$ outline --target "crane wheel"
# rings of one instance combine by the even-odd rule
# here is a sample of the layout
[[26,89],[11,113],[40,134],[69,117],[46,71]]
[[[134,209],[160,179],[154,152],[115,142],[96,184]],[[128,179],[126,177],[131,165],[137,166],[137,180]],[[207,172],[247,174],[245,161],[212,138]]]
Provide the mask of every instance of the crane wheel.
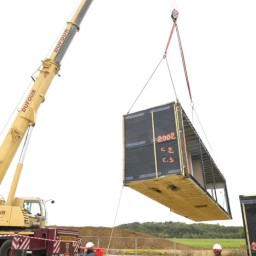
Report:
[[3,256],[11,256],[11,252],[12,240],[6,240],[2,245],[0,249],[0,255]]

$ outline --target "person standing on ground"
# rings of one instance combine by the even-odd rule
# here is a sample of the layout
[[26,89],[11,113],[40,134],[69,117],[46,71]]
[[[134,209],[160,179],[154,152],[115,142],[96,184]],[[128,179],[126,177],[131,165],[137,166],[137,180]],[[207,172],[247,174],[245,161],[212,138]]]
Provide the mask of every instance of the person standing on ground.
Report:
[[96,252],[94,250],[94,244],[91,242],[87,242],[85,246],[86,248],[85,256],[97,256]]
[[221,256],[222,248],[220,244],[214,244],[213,249],[214,255],[217,256]]

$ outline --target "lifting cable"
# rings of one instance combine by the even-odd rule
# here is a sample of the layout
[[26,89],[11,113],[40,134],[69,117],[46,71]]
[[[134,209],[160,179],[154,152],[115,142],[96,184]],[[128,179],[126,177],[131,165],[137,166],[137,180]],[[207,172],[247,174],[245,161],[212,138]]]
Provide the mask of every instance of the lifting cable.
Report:
[[[29,83],[29,84],[25,90],[24,91],[18,102],[15,106],[13,110],[9,116],[8,120],[7,121],[4,125],[0,132],[0,137],[2,136],[4,132],[7,128],[7,126],[11,121],[14,116],[14,115],[17,111],[18,110],[20,105],[24,99],[28,92],[31,87],[31,83]],[[38,68],[31,76],[32,80],[35,81],[34,74],[40,69]]]
[[107,248],[106,256],[107,254],[108,256],[108,253],[111,243],[113,235],[113,233],[115,226],[116,221],[118,212],[120,205],[122,194],[122,193],[124,186],[122,186],[122,187],[118,203],[118,207],[117,208],[115,217],[113,225],[111,231],[111,233],[109,241]]
[[186,66],[184,55],[181,42],[178,26],[175,21],[174,25],[175,24],[177,36],[180,50],[182,61],[184,71],[187,85],[188,90],[190,98],[190,100],[193,108],[193,103],[191,91],[188,77]]
[[174,93],[176,97],[176,101],[178,101],[178,99],[174,84],[170,70],[169,65],[167,59],[167,53],[169,46],[174,30],[177,25],[176,23],[178,16],[179,13],[178,12],[175,8],[172,12],[171,17],[173,21],[173,24],[169,37],[165,50],[163,58],[166,60],[166,63],[168,70],[170,76],[171,82],[173,86]]
[[153,76],[156,71],[160,65],[164,58],[162,57],[160,61],[151,75],[144,86],[139,94],[130,108],[127,113],[128,114],[129,114],[131,110],[137,101],[144,90]]
[[170,43],[174,31],[176,27],[176,29],[179,45],[180,50],[182,59],[183,67],[186,79],[188,89],[191,102],[192,107],[193,106],[192,101],[192,96],[189,83],[186,67],[185,62],[185,60],[182,48],[180,37],[178,30],[178,27],[176,22],[179,14],[177,10],[175,8],[172,12],[171,17],[173,21],[173,25],[171,30],[163,56],[158,64],[143,87],[141,91],[128,111],[127,114],[129,114],[131,110],[139,98],[151,79],[160,65],[163,60],[165,59],[173,87],[176,98],[178,100],[174,85],[170,70],[169,65],[167,59],[167,53]]
[[[181,40],[177,23],[176,22],[178,16],[178,12],[174,9],[171,16],[173,21],[173,27],[175,26],[180,50],[183,67],[184,72],[186,80],[188,90],[192,109],[192,122],[193,120],[193,113],[195,113],[197,119],[203,132],[209,146],[212,152],[213,152],[212,148],[207,136],[203,127],[201,123],[194,107],[193,98],[192,100],[192,95],[190,87],[186,65],[185,60],[184,54],[181,42]],[[168,43],[165,52],[165,56],[167,56],[167,52],[169,45],[169,41]],[[173,30],[174,29],[172,29],[171,34]]]
[[[209,146],[212,152],[213,152],[212,148],[204,129],[195,110],[190,87],[186,65],[185,60],[183,49],[182,47],[180,35],[177,23],[178,14],[179,14],[177,10],[173,9],[171,17],[173,21],[173,25],[169,38],[165,51],[164,56],[165,57],[168,68],[169,69],[168,63],[167,60],[167,53],[170,42],[174,29],[175,27],[178,40],[181,57],[183,66],[183,68],[186,80],[191,105],[192,109],[192,122],[193,120],[193,113],[195,113],[197,119],[203,132]],[[175,87],[174,90],[175,92]],[[177,100],[177,95],[176,98]]]
[[[173,32],[175,28],[176,21],[178,16],[175,16],[179,14],[178,13],[176,10],[173,10],[172,15],[172,17],[176,17],[175,20],[175,22],[173,24],[173,26],[170,33],[166,48],[163,56],[152,73],[147,81],[143,87],[141,91],[128,111],[127,114],[129,114],[131,110],[139,98],[146,87],[153,76],[163,60],[165,59],[167,63],[167,61],[166,56],[167,58],[167,52],[173,33]],[[167,64],[167,65],[170,77],[171,77],[171,82],[172,82],[175,94],[176,96],[176,94],[172,78],[168,63]],[[174,21],[174,19],[172,20]],[[177,99],[177,96],[176,97]]]
[[[167,44],[165,51],[164,56],[166,59],[166,63],[167,61],[167,53],[169,46],[170,42],[174,29],[176,29],[176,32],[179,46],[182,62],[184,72],[186,80],[188,91],[192,108],[192,110],[194,110],[194,106],[192,98],[192,92],[191,94],[190,84],[189,82],[187,70],[185,60],[184,54],[181,42],[181,40],[177,23],[177,19],[179,14],[177,10],[175,9],[174,8],[171,15],[172,21],[173,19],[173,24]],[[177,100],[177,95],[176,98]],[[168,66],[168,63],[167,64]]]
[[165,58],[166,62],[170,78],[171,78],[171,84],[172,82],[174,92],[177,102],[179,101],[176,92],[174,84],[172,77],[167,59],[167,54],[171,39],[173,35],[175,28],[176,32],[180,51],[182,62],[184,72],[188,91],[190,99],[190,102],[192,110],[192,124],[193,122],[193,114],[195,113],[197,119],[205,137],[210,148],[212,152],[214,152],[213,151],[210,144],[203,127],[195,110],[193,101],[192,96],[189,80],[186,66],[184,54],[183,50],[179,31],[177,23],[177,20],[179,13],[176,9],[173,9],[171,16],[173,23],[171,30],[163,56],[153,72],[146,83],[134,102],[127,113],[128,114],[129,114],[131,110],[148,84],[151,79],[163,60]]

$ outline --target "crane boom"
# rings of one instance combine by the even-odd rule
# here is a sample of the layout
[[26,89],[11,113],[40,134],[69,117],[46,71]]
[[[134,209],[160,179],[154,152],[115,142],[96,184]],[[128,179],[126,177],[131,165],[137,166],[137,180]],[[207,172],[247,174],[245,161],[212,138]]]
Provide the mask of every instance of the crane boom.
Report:
[[45,96],[52,81],[55,75],[59,73],[61,61],[65,54],[74,36],[79,29],[80,24],[91,4],[93,0],[82,0],[71,20],[67,24],[63,32],[49,58],[43,60],[37,77],[31,89],[18,112],[9,130],[0,147],[0,183],[1,183],[18,149],[21,142],[29,127],[35,125],[38,110],[41,104],[45,101]]

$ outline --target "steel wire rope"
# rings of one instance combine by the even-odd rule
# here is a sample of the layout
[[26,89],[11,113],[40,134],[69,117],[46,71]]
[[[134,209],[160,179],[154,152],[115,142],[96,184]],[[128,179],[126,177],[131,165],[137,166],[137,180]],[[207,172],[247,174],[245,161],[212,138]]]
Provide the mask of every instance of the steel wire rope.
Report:
[[177,9],[177,4],[176,0],[171,0],[171,9]]
[[[64,23],[58,31],[57,36],[55,36],[55,40],[51,43],[51,45],[48,50],[45,56],[47,57],[45,58],[49,58],[52,52],[56,46],[60,38],[63,33],[63,32],[66,27],[66,25],[71,20],[72,16],[72,14],[66,21],[66,23],[64,21]],[[74,7],[71,13],[75,13],[76,9],[76,7]],[[58,72],[57,76],[59,77],[61,76]],[[61,71],[60,69],[59,71]],[[56,29],[57,31],[57,28]]]
[[211,146],[210,141],[209,141],[203,126],[200,120],[194,107],[193,108],[193,112],[194,112],[197,119],[202,130],[207,142],[209,145],[210,149],[212,152],[213,154],[213,150]]
[[157,65],[155,69],[154,70],[145,84],[139,94],[136,98],[135,100],[128,111],[127,114],[129,114],[131,110],[139,98],[146,87],[153,76],[160,65],[164,58],[163,56],[160,61]]
[[182,46],[181,39],[179,31],[178,26],[175,19],[173,19],[173,21],[175,24],[176,32],[178,40],[180,52],[182,60],[183,68],[186,80],[188,92],[189,92],[190,101],[192,112],[192,123],[194,123],[193,116],[194,118],[194,112],[195,114],[197,119],[205,137],[208,144],[212,153],[214,154],[214,153],[208,138],[204,129],[197,113],[195,109],[194,103],[192,98],[192,94],[190,86],[189,77],[188,79],[188,74],[185,61],[185,58]]
[[176,30],[179,46],[182,60],[183,68],[186,80],[188,90],[190,98],[192,105],[193,105],[192,95],[190,87],[190,83],[189,82],[187,70],[185,60],[184,54],[181,42],[180,34],[179,32],[178,25],[175,23]]
[[120,205],[122,194],[124,186],[124,184],[121,189],[121,192],[119,197],[118,204],[115,216],[113,225],[112,227],[110,236],[109,241],[107,248],[106,256],[107,254],[108,256],[108,253],[110,246],[113,235],[113,233],[115,226],[116,221],[118,212]]
[[[173,20],[173,25],[167,42],[164,54],[160,61],[157,65],[156,67],[147,81],[137,97],[136,98],[132,105],[128,111],[127,114],[129,114],[131,110],[139,98],[146,87],[153,76],[163,60],[164,59],[166,59],[167,55],[167,51],[169,47],[170,42],[175,28],[176,26],[176,21],[178,17],[178,13],[176,9],[175,8],[172,12],[171,16]],[[168,63],[167,64],[167,65],[169,73],[171,75],[170,70]],[[174,86],[173,81],[171,76],[171,80],[174,88]],[[175,94],[176,96],[176,91]]]
[[[1,130],[0,134],[0,138],[3,134],[3,133],[7,127],[7,126],[10,122],[15,113],[19,107],[22,101],[25,97],[26,94],[27,96],[27,93],[33,84],[33,83],[30,82],[26,89],[24,91],[18,102],[15,106],[9,117],[7,121]],[[31,75],[32,80],[35,81],[34,76],[35,73],[36,75],[36,71],[37,73],[40,67]]]
[[171,73],[169,65],[166,56],[165,58],[168,71],[171,81],[174,93],[177,101],[178,101],[178,99],[175,87]]
[[[196,116],[200,126],[202,130],[205,137],[206,141],[207,142],[212,154],[215,155],[215,154],[211,146],[210,141],[209,141],[204,129],[200,120],[195,109],[194,108],[194,112]],[[216,184],[215,179],[215,177],[213,169],[213,164],[211,160],[211,172],[213,180],[214,188],[214,193],[217,201],[216,187],[215,182]],[[201,138],[200,141],[202,141]],[[215,156],[214,158],[216,158]]]
[[[13,110],[4,126],[1,130],[0,133],[0,138],[3,134],[3,133],[5,130],[11,119],[14,115],[15,111],[19,108],[18,107],[20,104],[31,85],[31,82],[25,90],[23,94]],[[45,55],[48,56],[49,56],[52,50],[58,41],[59,37],[60,33],[61,35],[62,30],[60,30],[59,34],[56,38],[54,42],[53,41],[52,45],[48,51],[49,52]],[[39,70],[41,66],[41,64],[31,76],[32,79],[35,83],[35,80],[34,76]],[[64,26],[61,26],[65,28],[65,24]],[[60,74],[57,75],[60,76]]]
[[185,58],[182,46],[181,39],[177,23],[176,25],[176,31],[181,55],[184,72],[187,84],[187,86],[190,98],[190,102],[192,110],[192,123],[194,123],[193,120],[194,115],[193,114],[195,113],[197,119],[205,137],[207,142],[208,143],[210,148],[213,154],[213,151],[210,143],[204,129],[197,113],[195,109],[194,103],[192,98],[192,94],[190,86],[189,77],[188,79],[188,74],[185,61]]
[[[6,123],[0,132],[0,135],[1,137],[3,133],[11,119],[14,115],[15,111],[19,108],[18,107],[23,99],[24,99],[24,97],[28,91],[31,85],[31,83],[30,83],[20,98],[20,99],[16,105],[14,109],[10,115]],[[47,51],[49,52],[45,55],[48,56],[49,56],[52,50],[56,44],[57,40],[58,42],[59,36],[63,30],[60,30],[59,35],[58,35],[50,48],[50,50]],[[35,83],[35,74],[40,70],[41,64],[31,76],[32,79]],[[63,27],[65,28],[65,24]],[[60,76],[59,73],[58,76]]]
[[[181,39],[177,23],[176,23],[178,16],[179,13],[174,9],[172,13],[173,25],[173,27],[170,36],[169,41],[168,41],[164,56],[166,59],[166,61],[169,72],[171,79],[172,79],[168,63],[167,58],[167,52],[172,34],[174,30],[175,27],[178,40],[179,47],[182,61],[183,68],[187,85],[187,88],[189,93],[190,101],[192,112],[192,123],[194,123],[194,113],[195,115],[197,120],[201,128],[212,154],[214,155],[214,152],[211,146],[211,144],[206,133],[204,128],[195,109],[194,103],[192,98],[192,94],[189,81],[188,74],[185,61],[185,58],[182,46]],[[203,160],[202,156],[201,145],[203,143],[201,139],[199,139],[201,156],[202,160]],[[173,85],[173,89],[175,93],[177,101],[178,101],[178,98],[176,93],[175,88],[173,81],[172,80]],[[216,195],[215,195],[216,197],[218,196]]]

